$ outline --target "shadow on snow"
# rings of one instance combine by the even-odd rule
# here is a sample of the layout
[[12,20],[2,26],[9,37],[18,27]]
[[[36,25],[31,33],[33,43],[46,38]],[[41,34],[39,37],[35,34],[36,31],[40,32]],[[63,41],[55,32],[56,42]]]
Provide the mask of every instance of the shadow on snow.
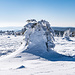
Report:
[[40,57],[50,61],[75,61],[75,58],[74,58],[70,56],[63,55],[58,53],[53,50],[48,51],[50,52],[40,49],[39,47],[33,47],[29,49],[23,51],[22,53],[29,53]]

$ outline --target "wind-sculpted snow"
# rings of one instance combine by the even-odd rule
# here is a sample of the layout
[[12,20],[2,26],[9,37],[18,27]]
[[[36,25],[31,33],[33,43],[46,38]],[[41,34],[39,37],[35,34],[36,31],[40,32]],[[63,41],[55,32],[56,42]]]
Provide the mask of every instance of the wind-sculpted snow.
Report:
[[0,35],[0,56],[6,55],[13,52],[17,50],[21,44],[22,40],[23,40],[23,36],[16,36],[16,37],[12,35]]
[[62,37],[57,38],[59,37],[55,37],[55,41],[56,39],[55,43],[56,45],[54,50],[58,53],[66,56],[73,57],[75,58],[75,38],[74,37],[70,37],[70,39],[73,41],[67,41],[66,39],[62,39]]
[[[55,42],[54,42],[56,46],[55,47],[53,50],[48,50],[50,51],[44,50],[46,46],[43,46],[46,44],[40,45],[44,42],[40,42],[38,39],[37,43],[38,42],[40,43],[37,45],[30,43],[33,45],[27,46],[31,48],[26,48],[25,43],[23,43],[20,47],[20,45],[16,43],[14,44],[12,44],[12,42],[9,43],[16,46],[13,47],[17,48],[16,45],[17,45],[19,49],[16,49],[16,51],[9,55],[5,56],[5,58],[2,58],[1,56],[0,61],[0,75],[25,75],[23,74],[28,75],[56,75],[54,74],[59,75],[75,75],[75,56],[74,58],[75,54],[75,38],[72,37],[71,39],[74,41],[68,41],[61,38],[63,37],[55,37]],[[6,40],[9,41],[10,39],[14,42],[18,42],[16,41],[20,42],[23,38],[23,36],[12,37],[10,34],[9,38],[10,37],[9,39],[7,35],[5,40],[5,35],[4,37],[2,36],[0,36],[0,39],[3,39],[3,41],[7,41]],[[5,42],[3,42],[4,44],[5,46]],[[8,43],[7,45],[9,45]]]
[[[49,22],[44,20],[39,21],[37,22],[36,20],[32,19],[31,20],[27,20],[27,22],[25,26],[24,25],[24,29],[26,29],[25,33],[23,34],[25,34],[25,38],[26,44],[27,45],[30,47],[32,45],[39,45],[39,43],[41,43],[42,47],[43,48],[45,49],[43,50],[48,50],[46,51],[50,50],[50,49],[55,47],[55,44],[53,43],[54,39],[53,34],[54,36],[54,31],[53,30],[50,26]],[[41,46],[39,46],[39,47],[40,47]]]
[[[2,52],[5,51],[4,53],[6,53],[4,57],[0,57],[0,75],[25,75],[23,74],[28,75],[62,75],[60,74],[65,75],[75,75],[75,66],[74,68],[75,64],[75,38],[73,37],[69,37],[73,40],[72,41],[68,41],[64,39],[61,38],[63,37],[57,37],[53,37],[54,33],[54,32],[50,26],[49,22],[48,22],[44,20],[38,21],[37,23],[37,21],[33,19],[31,20],[27,20],[27,24],[24,27],[25,30],[26,28],[25,35],[25,39],[23,40],[24,37],[22,36],[16,36],[18,37],[13,36],[9,35],[11,36],[0,36],[0,49],[4,48],[4,50]],[[7,54],[9,53],[9,48],[11,52],[11,54]],[[13,52],[12,48],[16,50]],[[55,42],[54,39],[54,38],[55,38]],[[21,43],[22,42],[24,43]],[[1,53],[1,50],[0,51]]]

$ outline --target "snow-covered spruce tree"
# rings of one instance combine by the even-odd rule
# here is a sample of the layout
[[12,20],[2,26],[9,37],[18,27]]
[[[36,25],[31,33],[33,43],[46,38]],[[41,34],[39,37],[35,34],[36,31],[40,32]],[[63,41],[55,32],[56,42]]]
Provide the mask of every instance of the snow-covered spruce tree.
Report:
[[38,21],[38,22],[34,19],[29,20],[25,21],[27,22],[25,26],[24,25],[24,29],[26,29],[25,34],[24,32],[25,36],[26,45],[29,45],[31,43],[35,45],[37,44],[37,45],[41,43],[41,45],[44,44],[45,44],[45,45],[47,49],[47,51],[50,50],[50,49],[55,47],[55,46],[54,42],[53,44],[54,39],[53,35],[54,37],[54,32],[52,28],[50,26],[49,22],[44,20]]
[[69,29],[65,31],[63,35],[63,38],[69,41],[70,40],[70,36],[71,34],[70,29]]
[[59,37],[61,37],[61,32],[59,32]]

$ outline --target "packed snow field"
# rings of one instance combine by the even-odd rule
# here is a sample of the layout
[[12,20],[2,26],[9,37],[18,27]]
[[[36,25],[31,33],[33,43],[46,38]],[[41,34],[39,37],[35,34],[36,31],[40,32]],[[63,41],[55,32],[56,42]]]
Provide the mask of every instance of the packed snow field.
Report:
[[0,35],[0,56],[6,55],[9,54],[13,52],[17,49],[18,49],[21,44],[21,43],[23,40],[23,36],[16,36],[16,37],[12,35],[11,36],[9,35]]
[[54,50],[59,53],[67,56],[75,57],[75,37],[70,37],[71,40],[69,41],[65,39],[64,39],[61,37],[55,37],[55,43],[56,45]]
[[[24,49],[27,49],[27,47],[25,47],[25,42],[23,40],[24,37],[22,36],[16,36],[18,37],[13,36],[9,35],[11,36],[0,36],[0,75],[51,75],[49,74],[54,75],[75,75],[75,56],[74,58],[75,54],[75,37],[72,37],[70,41],[68,41],[64,39],[61,37],[55,37],[55,42],[54,42],[56,46],[55,47],[54,49],[49,51],[49,52],[44,53],[46,54],[43,53],[43,55],[40,55],[37,51],[37,54],[29,50],[28,51]],[[46,53],[49,55],[47,57]],[[20,43],[23,42],[22,44]],[[37,48],[33,48],[35,49]],[[36,50],[32,50],[34,51]],[[46,56],[44,56],[45,54]]]

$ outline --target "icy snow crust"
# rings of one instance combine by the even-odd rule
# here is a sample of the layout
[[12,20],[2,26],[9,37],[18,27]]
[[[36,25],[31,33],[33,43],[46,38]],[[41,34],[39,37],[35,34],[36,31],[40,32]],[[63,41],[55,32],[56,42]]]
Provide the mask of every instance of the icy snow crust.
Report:
[[0,56],[8,55],[9,54],[17,50],[21,44],[22,41],[23,43],[23,36],[16,36],[16,37],[12,35],[11,36],[9,35],[0,35]]
[[[61,75],[59,74],[64,75],[75,75],[75,57],[74,59],[75,53],[75,38],[71,38],[72,41],[68,41],[64,39],[61,38],[63,37],[55,37],[55,42],[54,42],[56,46],[55,46],[54,50],[50,50],[49,53],[47,50],[44,56],[41,55],[42,51],[40,52],[41,53],[37,52],[37,54],[35,54],[36,52],[33,51],[37,51],[38,47],[39,46],[34,46],[36,50],[33,50],[33,46],[30,51],[29,48],[27,51],[27,46],[25,46],[25,42],[23,42],[23,44],[18,48],[20,49],[16,49],[16,51],[3,57],[0,57],[0,75],[24,75],[24,74],[27,75],[51,75],[49,74],[54,75]],[[12,42],[16,41],[17,43],[17,41],[20,42],[17,38],[16,40],[14,36],[11,40],[15,40]],[[19,38],[23,39],[23,36],[19,36],[18,38],[21,39]],[[5,42],[8,39],[4,39]],[[1,38],[3,38],[3,36],[0,37]],[[9,36],[10,38],[13,36]],[[14,44],[17,45],[17,44],[18,43]],[[13,44],[12,44],[13,46],[15,45]],[[8,40],[10,40],[9,38]],[[12,43],[11,41],[10,43]]]

